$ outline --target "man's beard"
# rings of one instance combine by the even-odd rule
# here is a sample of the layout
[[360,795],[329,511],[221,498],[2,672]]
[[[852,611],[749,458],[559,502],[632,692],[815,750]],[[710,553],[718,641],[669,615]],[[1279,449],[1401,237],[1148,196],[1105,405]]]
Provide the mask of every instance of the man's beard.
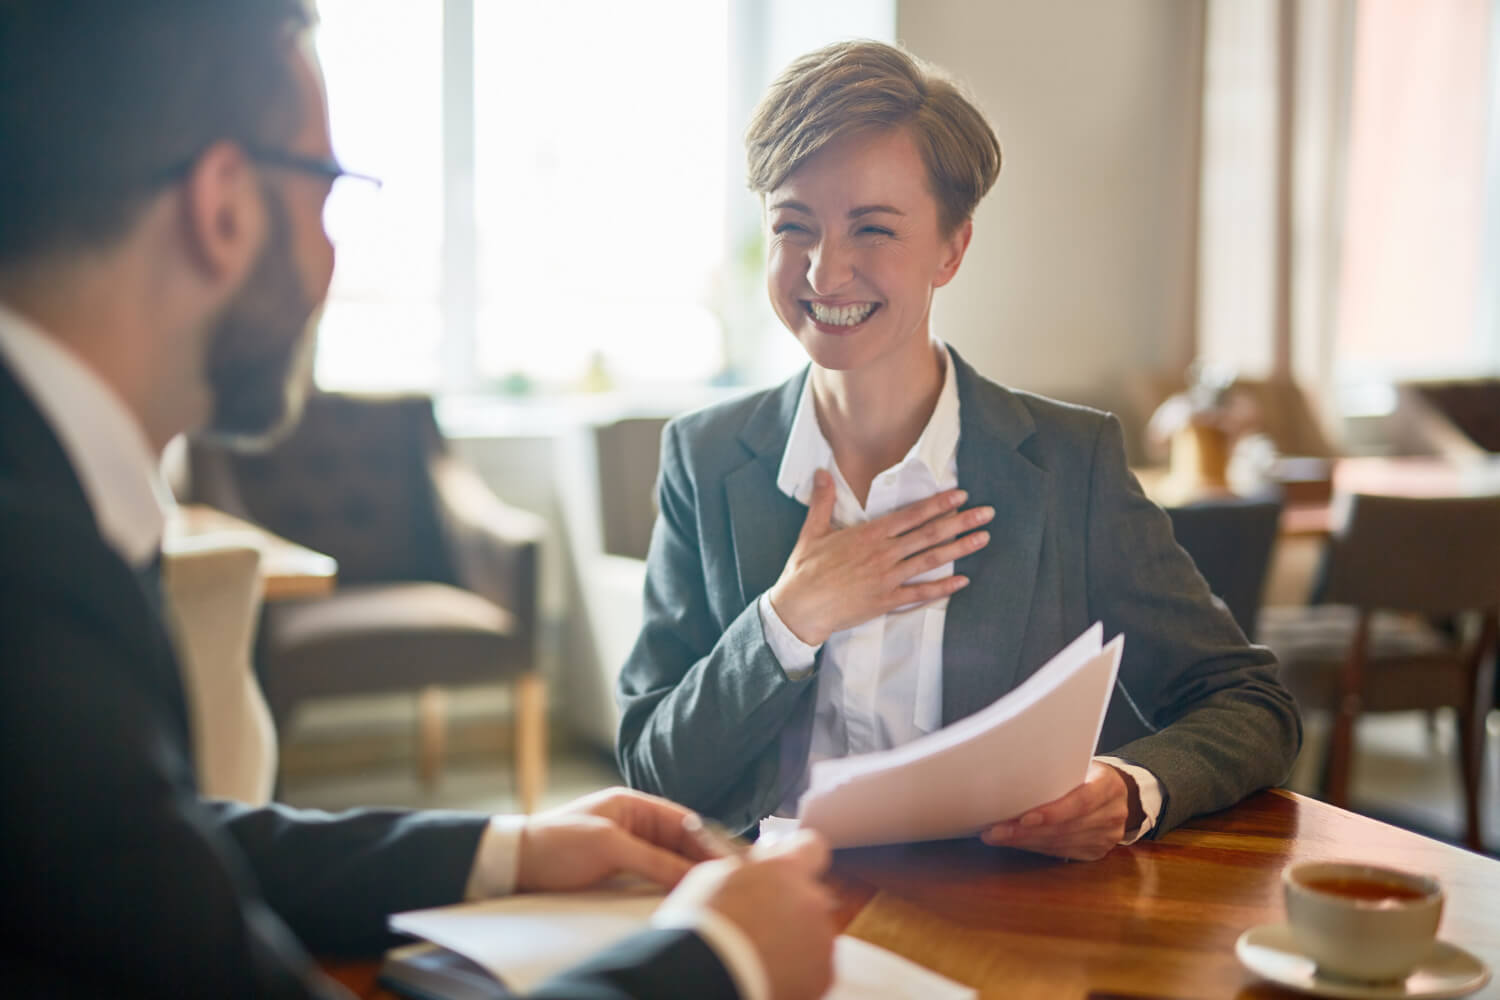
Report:
[[243,450],[256,450],[271,446],[295,424],[310,384],[315,345],[314,327],[309,322],[314,310],[298,274],[284,205],[275,191],[266,186],[265,195],[270,231],[264,248],[248,280],[220,316],[209,343],[206,376],[213,397],[211,415],[201,435]]

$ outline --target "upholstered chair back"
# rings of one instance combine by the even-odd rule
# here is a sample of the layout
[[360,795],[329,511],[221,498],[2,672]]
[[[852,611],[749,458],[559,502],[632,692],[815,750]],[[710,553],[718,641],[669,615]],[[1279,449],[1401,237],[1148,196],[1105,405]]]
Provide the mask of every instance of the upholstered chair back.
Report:
[[308,398],[305,414],[291,435],[266,453],[235,454],[195,446],[191,460],[194,497],[250,519],[276,533],[337,559],[341,584],[398,581],[455,582],[434,501],[430,465],[444,448],[428,396],[361,396],[318,393]]

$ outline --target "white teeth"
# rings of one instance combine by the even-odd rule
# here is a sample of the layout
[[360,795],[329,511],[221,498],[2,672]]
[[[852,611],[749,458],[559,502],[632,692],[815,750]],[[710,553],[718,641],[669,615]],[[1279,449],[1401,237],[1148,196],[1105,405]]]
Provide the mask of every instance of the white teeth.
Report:
[[868,317],[875,308],[875,303],[854,304],[834,307],[824,306],[815,302],[809,302],[810,313],[818,321],[829,325],[850,326],[858,324]]

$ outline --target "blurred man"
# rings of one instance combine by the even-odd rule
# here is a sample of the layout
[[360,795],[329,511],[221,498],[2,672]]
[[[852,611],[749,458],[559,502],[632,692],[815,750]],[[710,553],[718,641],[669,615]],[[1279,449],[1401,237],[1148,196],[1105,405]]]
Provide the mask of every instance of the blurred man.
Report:
[[[685,810],[645,795],[613,790],[535,818],[362,810],[338,816],[204,801],[196,796],[179,670],[161,621],[159,556],[166,498],[155,470],[163,446],[190,429],[255,442],[287,423],[308,380],[309,318],[328,290],[334,254],[320,222],[324,199],[342,171],[331,154],[322,87],[306,47],[309,20],[298,0],[0,0],[0,887],[0,980],[8,996],[332,997],[342,995],[303,951],[369,955],[388,944],[388,913],[506,893],[583,887],[623,870],[672,886],[710,853],[682,831]],[[543,997],[716,996],[785,999],[819,996],[831,976],[829,897],[818,881],[828,850],[810,836],[780,853],[713,861],[696,869],[660,911],[654,927],[539,988]]]

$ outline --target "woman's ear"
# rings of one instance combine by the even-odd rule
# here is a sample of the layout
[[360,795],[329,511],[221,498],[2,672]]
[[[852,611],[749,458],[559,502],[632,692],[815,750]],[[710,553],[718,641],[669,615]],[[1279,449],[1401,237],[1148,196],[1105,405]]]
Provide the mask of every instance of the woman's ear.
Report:
[[933,287],[941,287],[947,284],[956,274],[963,259],[972,236],[973,227],[972,219],[966,219],[943,241],[942,252],[938,270],[933,281]]

